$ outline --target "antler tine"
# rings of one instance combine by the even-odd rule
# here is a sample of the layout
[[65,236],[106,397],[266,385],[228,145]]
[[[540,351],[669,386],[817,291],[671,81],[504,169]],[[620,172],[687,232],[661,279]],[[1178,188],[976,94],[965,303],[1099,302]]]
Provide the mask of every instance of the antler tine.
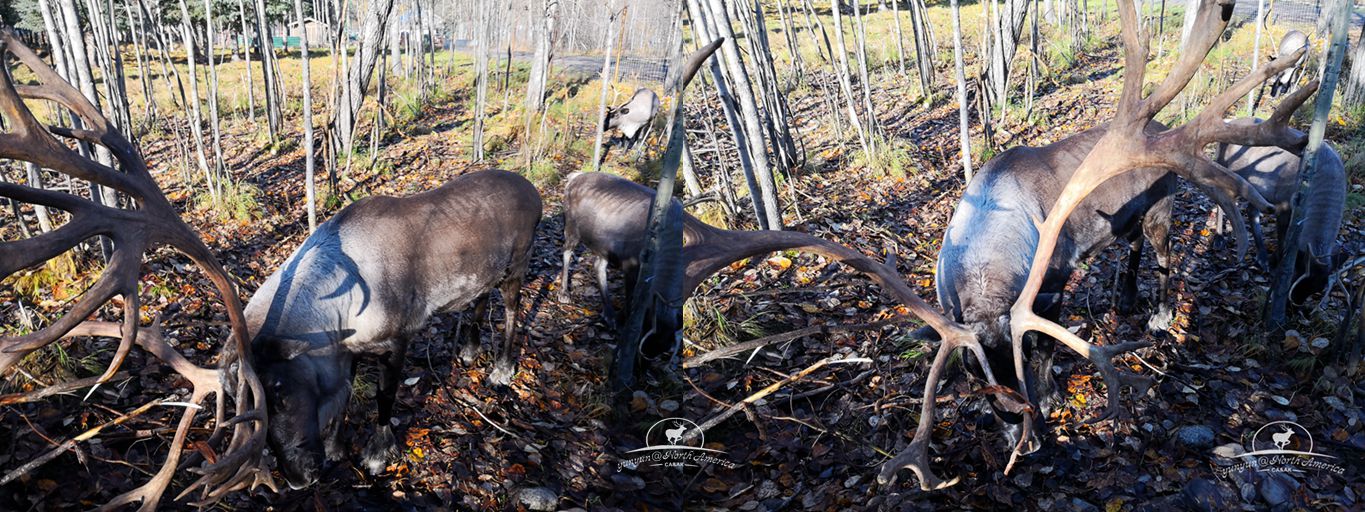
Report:
[[[1197,28],[1191,31],[1186,47],[1182,51],[1181,57],[1168,75],[1143,102],[1143,118],[1148,121],[1172,101],[1185,88],[1201,66],[1207,55],[1222,36],[1230,20],[1234,4],[1234,0],[1205,0],[1200,3],[1193,26]],[[1132,23],[1125,21],[1122,30],[1126,33],[1131,32],[1136,33],[1136,16],[1134,12]],[[1135,9],[1132,3],[1120,1],[1120,13],[1128,13],[1130,9]],[[1136,85],[1140,89],[1142,85],[1139,81]],[[1142,66],[1145,66],[1145,52]],[[1128,85],[1125,81],[1125,92]]]
[[1307,143],[1307,134],[1289,126],[1288,122],[1293,113],[1301,106],[1318,90],[1319,82],[1314,80],[1285,97],[1266,121],[1261,123],[1241,125],[1221,121],[1211,122],[1199,134],[1202,139],[1207,141],[1254,146],[1277,146],[1289,151],[1297,153],[1301,152]]
[[731,262],[778,250],[794,250],[814,253],[839,262],[867,275],[882,287],[883,291],[894,297],[939,334],[941,341],[926,379],[920,418],[913,441],[897,456],[883,464],[877,480],[886,486],[894,482],[900,469],[909,468],[918,476],[922,490],[941,489],[956,484],[960,479],[944,480],[931,470],[928,458],[929,443],[931,439],[937,385],[950,355],[959,348],[967,348],[979,362],[990,385],[996,387],[997,382],[986,359],[984,350],[974,332],[949,319],[926,303],[907,285],[894,268],[848,247],[807,234],[793,231],[773,231],[751,232],[721,230],[696,221],[689,221],[690,243],[684,247],[686,266],[685,292],[690,293],[705,278]]
[[[231,424],[231,437],[218,463],[205,465],[196,487],[204,487],[210,502],[244,485],[274,484],[260,475],[261,450],[265,443],[264,391],[250,363],[246,324],[235,285],[209,249],[181,219],[152,178],[138,151],[103,115],[98,108],[56,74],[6,27],[0,27],[0,57],[12,54],[34,72],[42,86],[22,85],[16,88],[6,66],[0,73],[0,112],[9,121],[11,132],[0,134],[0,158],[27,161],[76,178],[114,188],[134,198],[140,207],[134,211],[99,205],[78,196],[0,182],[0,196],[69,211],[73,219],[60,229],[0,247],[0,278],[58,255],[92,236],[105,235],[114,241],[115,252],[111,263],[66,315],[39,331],[22,337],[0,338],[0,372],[12,365],[27,353],[67,336],[88,335],[120,338],[120,343],[100,383],[116,373],[134,344],[145,349],[195,385],[190,403],[197,406],[210,396],[216,397],[214,429],[209,442],[222,441],[222,427]],[[222,370],[208,370],[192,364],[163,341],[156,320],[151,328],[139,328],[139,283],[142,255],[162,244],[178,249],[206,274],[226,308],[232,329],[231,349],[241,360],[234,371],[241,389],[235,397],[235,420],[223,421]],[[106,504],[106,508],[139,502],[143,510],[155,509],[179,468],[183,447],[198,410],[192,407],[183,414],[164,464],[149,481]],[[51,128],[37,121],[23,99],[49,99],[68,108],[83,121],[84,129]],[[119,170],[80,156],[56,137],[72,138],[106,147],[119,160]],[[124,298],[122,323],[90,322],[84,320],[117,294]]]
[[1122,120],[1134,122],[1142,121],[1135,126],[1141,127],[1149,117],[1141,109],[1142,99],[1141,95],[1148,55],[1147,38],[1137,22],[1137,15],[1130,4],[1119,2],[1118,7],[1122,29],[1120,34],[1124,48],[1124,75],[1116,119],[1116,124]]
[[[20,42],[8,26],[0,29],[0,53],[7,52],[16,56],[39,77],[43,84],[42,88],[27,86],[15,87],[7,71],[0,87],[0,109],[11,122],[12,133],[0,134],[0,157],[30,162],[88,181],[113,188],[142,200],[160,195],[151,181],[144,164],[134,151],[130,152],[131,145],[111,128],[110,124],[89,101],[62,79],[35,54]],[[80,156],[54,137],[46,126],[39,122],[22,100],[26,97],[52,100],[72,110],[101,135],[99,142],[107,147],[118,157],[128,174],[121,173],[107,166]]]

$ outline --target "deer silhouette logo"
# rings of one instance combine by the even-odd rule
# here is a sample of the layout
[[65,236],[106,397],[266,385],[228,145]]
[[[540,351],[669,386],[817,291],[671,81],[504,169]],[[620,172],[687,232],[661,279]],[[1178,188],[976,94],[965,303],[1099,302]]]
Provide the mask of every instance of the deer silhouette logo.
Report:
[[687,425],[680,421],[675,422],[675,428],[665,430],[665,436],[669,444],[675,445],[679,443],[687,431]]
[[1272,434],[1273,443],[1277,449],[1283,449],[1292,442],[1292,438],[1295,432],[1286,424],[1282,432]]

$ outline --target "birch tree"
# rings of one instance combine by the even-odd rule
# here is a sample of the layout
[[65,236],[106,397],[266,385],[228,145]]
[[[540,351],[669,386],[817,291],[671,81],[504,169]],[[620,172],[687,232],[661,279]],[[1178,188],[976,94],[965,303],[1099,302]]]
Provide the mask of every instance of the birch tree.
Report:
[[959,111],[959,135],[962,161],[964,172],[964,182],[970,182],[973,174],[971,158],[968,106],[966,96],[966,83],[963,59],[963,48],[959,5],[957,0],[951,0],[956,88]]
[[332,132],[331,139],[334,145],[334,151],[339,154],[350,154],[354,147],[354,132],[360,111],[381,51],[387,26],[394,6],[394,0],[371,0],[363,18],[358,47],[355,53],[352,64],[346,73],[346,84],[333,110],[333,117],[329,127]]
[[[765,218],[759,222],[761,228],[771,230],[781,230],[783,226],[776,193],[776,187],[763,138],[763,129],[748,73],[741,60],[728,15],[721,0],[709,0],[712,25],[725,40],[721,48],[729,78],[734,85],[735,95],[739,101],[740,113],[743,119],[745,136],[753,163],[753,171],[759,186],[761,196],[755,201],[762,201]],[[754,55],[756,59],[771,57],[764,55]]]

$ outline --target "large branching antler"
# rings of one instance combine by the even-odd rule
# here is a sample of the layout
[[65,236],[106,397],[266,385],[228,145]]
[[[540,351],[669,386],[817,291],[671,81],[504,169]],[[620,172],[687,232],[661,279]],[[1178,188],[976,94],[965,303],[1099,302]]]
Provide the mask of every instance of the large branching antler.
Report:
[[[1272,206],[1243,179],[1207,158],[1202,151],[1211,143],[1220,142],[1247,145],[1273,145],[1300,152],[1307,140],[1303,134],[1288,128],[1289,116],[1318,88],[1315,81],[1286,97],[1266,123],[1248,127],[1224,122],[1224,112],[1256,86],[1291,65],[1306,51],[1306,47],[1257,69],[1211,100],[1188,124],[1162,131],[1147,131],[1148,123],[1183,90],[1226,28],[1234,5],[1233,0],[1205,0],[1199,5],[1189,45],[1168,76],[1145,98],[1141,96],[1148,54],[1146,33],[1137,24],[1137,16],[1132,0],[1118,0],[1125,57],[1125,74],[1116,117],[1110,123],[1110,128],[1076,170],[1040,228],[1039,244],[1024,288],[1011,310],[1011,329],[1016,373],[1024,387],[1023,336],[1033,330],[1053,337],[1095,364],[1108,386],[1108,409],[1092,423],[1122,415],[1118,402],[1124,385],[1144,394],[1152,378],[1118,370],[1111,361],[1112,357],[1149,345],[1144,342],[1130,342],[1100,347],[1079,338],[1062,326],[1034,314],[1033,307],[1065,221],[1082,200],[1107,179],[1141,167],[1164,167],[1202,186],[1242,197],[1255,207],[1268,211]],[[1024,420],[1026,431],[1031,425],[1031,417]],[[1022,449],[1022,440],[1014,455]]]
[[[210,371],[192,365],[163,342],[157,330],[139,327],[140,302],[138,288],[143,254],[161,246],[170,246],[186,254],[209,277],[226,308],[232,328],[235,354],[249,354],[243,312],[236,289],[224,269],[198,236],[181,219],[151,177],[139,152],[103,115],[96,106],[52,70],[7,27],[0,27],[0,62],[14,56],[37,76],[37,85],[14,85],[7,63],[0,72],[0,110],[10,131],[0,134],[0,158],[28,162],[76,178],[111,188],[134,200],[135,210],[94,203],[77,195],[0,182],[0,196],[66,211],[72,216],[70,222],[60,228],[38,236],[0,246],[0,279],[53,258],[92,238],[103,235],[113,242],[114,252],[98,280],[82,294],[68,313],[49,325],[28,335],[0,338],[0,373],[5,371],[29,353],[69,335],[117,336],[121,340],[109,366],[96,382],[101,384],[116,374],[134,345],[141,345],[195,385],[191,403],[198,404],[210,395],[216,395],[217,409],[210,441],[219,442],[225,434],[224,427],[233,427],[225,451],[213,462],[195,470],[204,474],[184,492],[203,487],[205,499],[211,501],[241,487],[271,482],[259,459],[265,438],[264,398],[260,382],[249,364],[236,365],[237,380],[244,389],[236,395],[235,417],[224,422],[224,398],[209,381]],[[107,507],[141,502],[141,509],[154,510],[176,471],[186,435],[197,414],[197,407],[186,407],[162,468],[145,484],[114,499]],[[70,110],[83,121],[83,129],[48,127],[33,116],[24,99],[49,100]],[[118,170],[81,156],[53,134],[106,147],[118,162]],[[86,319],[115,296],[121,296],[124,304],[122,324],[86,323]]]
[[979,362],[990,385],[984,392],[993,395],[1007,407],[1022,411],[1028,407],[1005,387],[998,386],[985,357],[985,353],[974,332],[944,316],[914,293],[891,266],[872,259],[848,247],[803,233],[790,231],[738,231],[724,230],[706,225],[688,214],[685,226],[686,243],[683,248],[685,267],[684,295],[689,295],[708,277],[732,262],[780,250],[793,250],[813,253],[841,263],[869,276],[886,292],[905,305],[911,313],[925,322],[939,334],[942,340],[926,378],[921,412],[913,440],[902,452],[884,464],[878,478],[882,484],[891,484],[900,468],[908,468],[916,473],[924,490],[940,489],[956,484],[959,478],[945,480],[933,472],[929,464],[928,455],[937,386],[951,354],[961,347],[967,349]]

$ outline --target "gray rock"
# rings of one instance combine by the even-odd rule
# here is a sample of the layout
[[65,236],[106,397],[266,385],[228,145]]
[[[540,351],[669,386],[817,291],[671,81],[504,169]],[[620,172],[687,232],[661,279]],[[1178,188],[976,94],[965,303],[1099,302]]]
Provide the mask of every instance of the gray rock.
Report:
[[1209,512],[1225,510],[1225,506],[1216,483],[1204,478],[1195,478],[1187,483],[1181,490],[1182,502],[1189,510],[1205,511]]
[[1188,425],[1182,427],[1176,431],[1175,436],[1179,444],[1190,449],[1205,449],[1212,446],[1215,439],[1215,433],[1210,427],[1202,425]]
[[1287,503],[1292,497],[1294,490],[1298,487],[1298,483],[1290,477],[1281,473],[1270,473],[1261,481],[1258,487],[1258,492],[1261,498],[1268,504],[1274,507]]
[[545,487],[533,487],[531,488],[523,488],[517,494],[517,501],[528,510],[535,511],[552,511],[556,510],[559,497],[558,494]]

